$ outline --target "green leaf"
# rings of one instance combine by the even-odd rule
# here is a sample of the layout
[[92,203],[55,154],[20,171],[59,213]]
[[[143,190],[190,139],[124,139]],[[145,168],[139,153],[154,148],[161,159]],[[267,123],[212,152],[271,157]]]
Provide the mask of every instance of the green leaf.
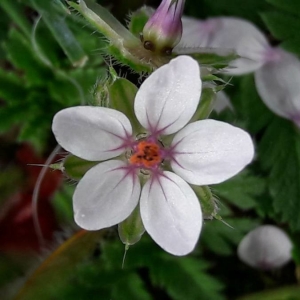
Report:
[[300,205],[300,139],[299,130],[290,122],[280,118],[275,117],[266,131],[259,146],[259,154],[261,165],[268,175],[268,187],[273,200],[273,206],[275,210],[281,217],[281,221],[286,222],[289,224],[292,230],[300,230],[300,219],[299,217]]
[[100,162],[88,161],[80,158],[76,156],[70,154],[64,159],[63,163],[63,167],[66,173],[66,175],[72,179],[76,180],[80,180],[88,170]]
[[214,90],[211,88],[203,88],[201,94],[201,99],[199,103],[196,111],[192,118],[191,122],[199,120],[206,119],[208,118],[213,109],[216,98],[216,94]]
[[232,81],[233,87],[229,87],[228,91],[230,94],[230,98],[231,102],[234,106],[236,114],[239,116],[243,126],[242,127],[246,128],[250,133],[255,134],[261,130],[268,125],[274,114],[265,106],[258,94],[256,90],[254,78],[253,74],[251,74],[241,77],[243,78],[234,78]]
[[7,104],[11,104],[17,101],[19,102],[23,100],[26,96],[27,91],[26,90],[22,81],[15,73],[6,71],[2,69],[0,69],[0,96]]
[[137,132],[140,130],[141,126],[137,120],[134,111],[134,102],[135,96],[137,92],[137,87],[125,78],[117,78],[109,88],[109,92],[110,104],[111,107],[120,111],[124,113],[129,119],[132,125],[135,132]]
[[165,288],[168,294],[175,300],[187,300],[185,299],[193,300],[193,299],[197,300],[201,298],[201,300],[212,300],[210,299],[219,300],[224,299],[220,292],[223,288],[223,285],[213,277],[207,274],[207,270],[209,266],[209,263],[190,257],[186,257],[178,258],[165,255],[161,255],[161,259],[159,263],[156,263],[150,266],[150,275],[154,284],[160,287]]
[[25,73],[26,79],[30,85],[43,85],[48,78],[49,72],[41,63],[37,58],[34,53],[32,48],[28,40],[19,32],[16,29],[12,28],[9,33],[9,38],[5,44],[4,47],[7,53],[8,59],[17,69],[19,69]]
[[248,171],[245,171],[228,180],[223,183],[213,186],[212,190],[220,197],[221,201],[226,200],[230,203],[243,210],[248,210],[255,207],[257,204],[256,197],[264,193],[266,188],[266,184],[264,178],[258,177],[254,175]]
[[265,0],[269,3],[274,5],[275,6],[292,14],[295,14],[300,16],[300,2],[297,0]]
[[199,62],[200,65],[213,67],[216,69],[222,69],[226,67],[233,61],[238,58],[238,56],[234,51],[226,49],[212,48],[194,47],[196,48],[183,47],[181,48],[175,48],[174,50],[174,54],[177,55],[189,55]]
[[277,288],[273,289],[253,294],[248,295],[237,299],[238,300],[300,300],[300,287],[298,286],[285,286],[287,287]]
[[[210,264],[198,258],[192,257],[176,257],[165,252],[161,249],[145,234],[140,242],[130,247],[126,256],[124,267],[125,270],[137,269],[140,270],[149,270],[150,280],[149,284],[154,290],[167,292],[172,299],[177,300],[185,299],[194,300],[202,299],[200,300],[219,300],[224,299],[221,293],[223,286],[217,279],[208,274]],[[102,249],[103,253],[103,260],[109,264],[110,269],[121,268],[122,261],[122,257],[124,253],[124,246],[119,242],[104,244]]]
[[145,6],[140,9],[134,12],[130,15],[129,29],[135,36],[139,37],[140,33],[142,33],[145,25],[149,18],[149,16],[155,11],[151,8]]
[[1,132],[9,130],[12,127],[19,124],[23,121],[26,116],[27,112],[28,114],[28,109],[25,104],[20,104],[16,103],[16,105],[12,105],[6,106],[0,108],[0,120],[1,118],[0,126],[0,130]]
[[141,278],[138,275],[134,273],[129,273],[128,275],[123,277],[122,279],[115,283],[114,287],[112,291],[112,299],[125,300],[149,300],[153,299],[145,289],[145,285]]
[[86,0],[84,1],[82,0],[77,4],[71,1],[67,1],[69,5],[77,10],[94,26],[104,35],[111,40],[116,39],[127,39],[129,40],[133,38],[133,36],[127,28],[120,23],[110,12],[99,4],[94,3],[90,0]]
[[83,66],[86,62],[88,58],[72,32],[69,28],[65,20],[65,13],[58,4],[52,1],[36,0],[31,0],[33,6],[37,9],[40,14],[55,38],[73,65],[79,67]]
[[264,1],[260,0],[243,0],[242,5],[240,0],[213,0],[215,1],[207,0],[201,1],[186,1],[185,10],[188,15],[196,17],[202,19],[209,17],[220,16],[233,16],[242,18],[253,22],[259,25],[263,25],[259,16],[258,12],[265,11],[269,9],[270,5]]
[[55,211],[56,217],[60,225],[61,224],[73,224],[74,216],[72,204],[72,196],[74,192],[74,186],[70,186],[69,184],[63,184],[63,185],[55,194],[53,198],[52,196],[51,203],[55,209]]
[[230,227],[220,221],[215,220],[211,221],[205,223],[203,231],[201,235],[201,239],[202,243],[212,251],[219,255],[228,256],[235,252],[238,244],[245,234],[259,225],[259,223],[257,220],[247,219],[237,219],[228,217],[223,219],[227,223],[233,227]]
[[280,12],[268,12],[261,15],[268,28],[275,37],[284,42],[280,45],[287,50],[299,55],[300,55],[300,39],[299,35],[300,27],[299,16],[295,16],[291,14]]
[[0,5],[4,11],[8,14],[15,24],[17,24],[20,30],[22,30],[25,35],[29,40],[29,38],[31,34],[31,26],[25,13],[25,7],[22,6],[19,2],[19,1],[1,0]]

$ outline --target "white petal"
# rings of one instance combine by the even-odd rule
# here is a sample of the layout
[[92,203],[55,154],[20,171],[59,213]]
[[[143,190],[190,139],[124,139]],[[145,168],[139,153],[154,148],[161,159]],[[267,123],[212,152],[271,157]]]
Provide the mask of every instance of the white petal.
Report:
[[189,17],[183,17],[182,19],[183,29],[182,36],[180,42],[175,48],[188,47],[207,47],[209,44],[211,33],[212,33],[214,29],[214,25],[212,22],[210,23],[206,21],[201,21],[201,20]]
[[297,57],[280,49],[274,49],[278,55],[277,59],[271,60],[255,73],[255,80],[257,89],[260,96],[269,109],[280,116],[293,120],[300,125],[300,62]]
[[199,202],[194,192],[188,184],[174,173],[170,172],[164,172],[162,176],[150,179],[143,188],[140,203],[141,215],[145,229],[159,246],[168,252],[175,255],[183,255],[187,254],[193,250],[198,240],[202,225],[202,214]]
[[119,223],[128,217],[138,203],[140,192],[140,183],[137,175],[129,172],[125,167],[125,162],[114,160],[111,160],[101,163],[89,170],[80,181],[77,186],[73,198],[73,204],[75,219],[76,223],[81,227],[87,230],[97,230],[111,226]]
[[194,113],[199,102],[201,91],[201,83],[199,66],[197,62],[188,56],[179,56],[166,65],[162,66],[149,76],[141,86],[136,96],[134,108],[137,118],[144,128],[148,129],[151,133],[168,134],[172,134],[180,129],[190,120]]
[[176,134],[171,145],[175,146],[174,153],[174,158],[171,162],[171,166],[174,171],[189,183],[199,185],[216,184],[224,181],[240,172],[245,166],[251,162],[254,154],[254,149],[252,141],[248,133],[241,129],[220,121],[210,120],[202,120],[190,124]]
[[230,49],[235,50],[237,54],[242,58],[235,61],[230,64],[231,68],[225,70],[227,74],[236,75],[244,74],[255,71],[263,65],[265,57],[265,51],[270,47],[266,38],[260,30],[248,21],[237,18],[229,17],[222,17],[218,18],[211,18],[204,21],[188,18],[183,23],[183,36],[181,45],[190,46],[195,46]]
[[125,140],[132,134],[132,129],[128,118],[122,113],[112,109],[100,107],[79,106],[81,107],[72,107],[59,111],[54,117],[52,127],[53,132],[57,141],[64,149],[81,158],[92,161],[105,160],[119,155],[125,151],[123,146]]
[[288,262],[291,258],[292,243],[287,235],[284,231],[279,228],[272,225],[263,225],[255,229],[250,232],[243,238],[238,247],[238,255],[241,260],[247,264],[255,268],[264,269],[271,269],[278,268],[282,266]]

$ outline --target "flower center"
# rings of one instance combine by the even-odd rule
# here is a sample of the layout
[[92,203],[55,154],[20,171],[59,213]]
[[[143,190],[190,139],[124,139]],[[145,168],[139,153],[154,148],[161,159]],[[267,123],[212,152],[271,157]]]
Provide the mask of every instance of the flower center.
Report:
[[143,140],[145,141],[141,141],[135,146],[134,151],[132,155],[129,159],[130,163],[138,166],[144,168],[150,168],[155,167],[159,164],[161,163],[162,159],[161,154],[160,147],[157,143],[147,141]]

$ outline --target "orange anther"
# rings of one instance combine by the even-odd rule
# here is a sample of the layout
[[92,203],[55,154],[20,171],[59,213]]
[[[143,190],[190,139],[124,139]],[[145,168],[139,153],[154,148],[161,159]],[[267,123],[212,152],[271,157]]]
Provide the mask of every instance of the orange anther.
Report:
[[160,149],[159,145],[158,145],[154,143],[145,141],[142,141],[138,143],[136,151],[130,158],[129,161],[131,164],[135,164],[140,166],[142,167],[149,168],[154,166],[160,163],[161,162]]

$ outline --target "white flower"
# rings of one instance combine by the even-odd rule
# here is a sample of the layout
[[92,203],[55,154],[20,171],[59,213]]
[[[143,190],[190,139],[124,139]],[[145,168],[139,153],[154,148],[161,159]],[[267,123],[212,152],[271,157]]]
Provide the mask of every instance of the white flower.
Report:
[[255,229],[250,232],[243,238],[238,247],[238,255],[241,260],[247,264],[255,268],[262,269],[271,269],[278,268],[282,266],[288,262],[291,258],[292,243],[291,243],[290,239],[284,231],[277,227],[272,225],[263,225]]
[[271,47],[263,33],[253,24],[245,20],[232,17],[227,17],[211,18],[204,21],[186,17],[183,17],[183,33],[182,38],[177,47],[201,47],[226,48],[235,50],[241,58],[236,60],[231,63],[229,68],[226,68],[222,71],[227,74],[236,75],[242,75],[251,72],[255,72],[255,81],[258,92],[264,103],[276,114],[280,116],[291,120],[300,128],[300,61],[296,56],[285,51],[283,49]]
[[[248,134],[242,130],[222,122],[211,120],[198,121],[187,125],[198,107],[201,91],[201,83],[198,63],[190,57],[181,56],[160,68],[148,77],[140,88],[136,96],[134,108],[137,119],[148,134],[140,139],[136,139],[129,120],[123,113],[112,109],[100,107],[75,107],[62,110],[55,115],[53,122],[53,132],[59,144],[73,154],[87,160],[96,161],[103,161],[88,171],[77,185],[73,198],[75,220],[79,226],[88,230],[96,230],[118,224],[128,217],[139,202],[141,216],[145,229],[162,248],[175,255],[185,255],[193,250],[200,234],[202,223],[202,215],[199,201],[188,183],[202,185],[219,183],[235,175],[251,161],[254,153],[252,141]],[[170,145],[164,145],[161,141],[165,135],[170,135],[176,133]],[[140,172],[149,174],[148,180],[141,186],[139,178]],[[170,165],[174,173],[163,168]]]
[[245,20],[233,17],[226,17],[210,18],[203,21],[187,17],[183,17],[183,32],[181,40],[177,47],[206,47],[226,49],[233,49],[241,58],[234,61],[230,64],[230,68],[225,69],[226,74],[235,75],[240,75],[252,72],[260,68],[266,62],[269,49],[271,48],[266,38],[255,25]]
[[292,120],[300,128],[300,61],[296,56],[285,51],[279,48],[274,48],[269,56],[269,61],[264,64],[260,69],[255,72],[255,81],[257,90],[264,103],[276,114],[280,116]]

